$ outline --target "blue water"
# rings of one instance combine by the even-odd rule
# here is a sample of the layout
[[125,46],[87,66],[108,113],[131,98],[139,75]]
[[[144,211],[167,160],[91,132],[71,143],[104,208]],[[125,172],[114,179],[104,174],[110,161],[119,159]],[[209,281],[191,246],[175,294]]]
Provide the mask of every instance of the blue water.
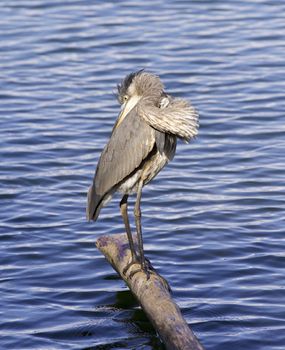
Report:
[[285,2],[259,0],[237,1],[194,1],[146,0],[142,1],[28,0],[3,0],[0,9],[0,35],[1,41],[0,64],[0,241],[1,282],[0,309],[0,349],[94,349],[98,350],[123,349],[150,350],[165,349],[143,312],[127,288],[93,245],[100,235],[124,232],[118,206],[120,199],[119,195],[102,211],[98,222],[89,225],[85,220],[86,191],[92,180],[98,158],[120,109],[114,95],[116,84],[129,72],[143,68],[160,75],[169,93],[191,100],[200,113],[200,136],[190,144],[178,143],[176,158],[143,192],[143,225],[146,254],[173,288],[173,295],[187,321],[207,350],[285,350],[285,110]]

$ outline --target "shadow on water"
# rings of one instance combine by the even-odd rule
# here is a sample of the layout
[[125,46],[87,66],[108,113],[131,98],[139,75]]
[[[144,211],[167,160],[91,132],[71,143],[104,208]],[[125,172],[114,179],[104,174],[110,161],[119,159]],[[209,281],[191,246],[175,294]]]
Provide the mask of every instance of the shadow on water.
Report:
[[[129,334],[129,338],[133,339],[132,341],[128,340],[125,342],[121,342],[104,345],[98,345],[89,349],[108,350],[113,348],[140,349],[151,349],[164,350],[166,349],[160,340],[155,330],[142,309],[140,307],[136,299],[130,291],[126,290],[127,291],[120,291],[116,292],[116,302],[107,306],[122,311],[114,319],[114,321],[120,324],[124,328],[128,329]],[[139,338],[142,345],[138,346],[138,340]]]
[[[75,344],[74,348],[83,350],[92,349],[103,349],[107,350],[116,349],[150,349],[165,350],[165,346],[161,342],[153,327],[133,295],[129,290],[115,292],[113,296],[115,299],[113,303],[97,306],[90,314],[90,322],[84,324],[72,325],[71,327],[62,329],[58,328],[35,333],[34,336],[45,339],[57,341],[78,344],[79,342],[83,343],[87,342],[89,345],[86,347],[79,347]],[[99,313],[105,320],[104,330],[100,329],[100,325],[92,321],[92,318],[98,317]],[[98,344],[98,332],[101,334],[105,332],[112,340],[108,341],[105,336],[103,344]],[[125,333],[121,340],[114,340],[120,329]],[[105,279],[119,279],[112,275]],[[92,346],[93,341],[96,345]]]

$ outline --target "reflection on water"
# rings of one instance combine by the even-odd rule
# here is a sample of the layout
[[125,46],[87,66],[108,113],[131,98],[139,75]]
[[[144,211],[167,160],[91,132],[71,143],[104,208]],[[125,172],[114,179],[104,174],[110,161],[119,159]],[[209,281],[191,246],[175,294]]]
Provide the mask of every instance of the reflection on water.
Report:
[[160,75],[170,93],[191,100],[201,114],[200,136],[191,144],[178,143],[176,159],[143,191],[143,226],[147,256],[171,284],[175,298],[187,320],[207,349],[283,349],[285,343],[284,298],[284,188],[284,112],[285,106],[284,41],[285,5],[282,1],[269,2],[262,0],[238,1],[154,1],[92,2],[73,0],[66,2],[49,1],[5,1],[1,9],[0,29],[2,34],[1,53],[0,129],[1,159],[0,168],[1,312],[1,347],[8,349],[164,349],[150,324],[125,286],[95,248],[94,243],[99,234],[122,232],[123,227],[118,208],[120,198],[116,197],[103,211],[98,222],[92,225],[85,222],[86,192],[92,178],[98,156],[107,140],[119,109],[114,94],[116,84],[130,71],[145,68]]

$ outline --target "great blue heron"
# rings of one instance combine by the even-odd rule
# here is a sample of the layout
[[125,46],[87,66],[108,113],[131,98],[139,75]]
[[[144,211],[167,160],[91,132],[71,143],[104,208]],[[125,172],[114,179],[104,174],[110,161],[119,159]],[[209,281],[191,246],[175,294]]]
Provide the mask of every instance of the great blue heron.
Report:
[[[100,157],[92,184],[88,191],[87,220],[96,220],[102,207],[111,199],[113,194],[118,191],[124,194],[120,203],[120,208],[128,238],[132,259],[125,271],[134,263],[140,263],[141,270],[145,271],[149,279],[150,268],[144,256],[141,222],[141,212],[140,205],[143,186],[150,182],[165,165],[174,158],[177,138],[188,141],[197,135],[198,123],[198,114],[191,104],[182,99],[174,98],[164,92],[164,87],[158,76],[142,71],[128,74],[118,87],[118,100],[121,105],[121,112],[113,128],[111,136]],[[127,210],[128,198],[131,193],[137,193],[134,211],[138,242],[139,257],[135,249],[130,227]]]

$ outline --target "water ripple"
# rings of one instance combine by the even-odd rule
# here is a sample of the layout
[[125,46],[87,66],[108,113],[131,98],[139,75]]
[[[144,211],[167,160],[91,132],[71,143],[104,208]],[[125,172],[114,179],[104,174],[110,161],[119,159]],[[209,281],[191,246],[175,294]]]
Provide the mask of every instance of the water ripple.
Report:
[[199,110],[201,124],[199,137],[189,145],[179,143],[175,160],[144,190],[142,208],[146,253],[157,268],[170,282],[176,299],[186,318],[207,349],[235,349],[282,350],[285,343],[284,300],[284,214],[285,210],[284,151],[285,68],[284,55],[285,4],[280,1],[270,2],[263,0],[237,1],[121,1],[63,1],[47,0],[21,1],[9,0],[1,8],[1,74],[0,108],[1,158],[0,168],[1,312],[1,347],[17,349],[165,349],[131,294],[95,248],[94,243],[99,234],[122,232],[123,226],[118,207],[118,196],[105,208],[96,224],[85,223],[86,193],[101,151],[108,138],[119,109],[114,96],[116,85],[127,72],[145,68],[160,75],[168,91],[174,95],[190,99]]

